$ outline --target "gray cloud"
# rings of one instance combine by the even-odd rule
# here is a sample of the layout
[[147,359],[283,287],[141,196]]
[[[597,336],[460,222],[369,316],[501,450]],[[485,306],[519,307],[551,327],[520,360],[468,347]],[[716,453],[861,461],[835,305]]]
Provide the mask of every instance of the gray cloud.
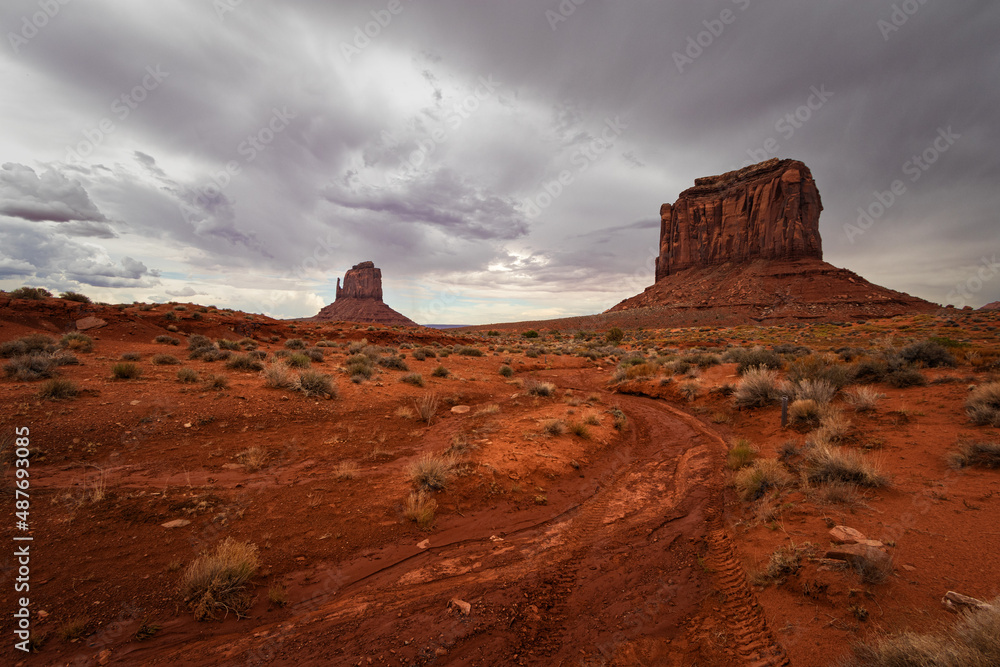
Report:
[[[0,175],[0,235],[25,241],[2,248],[0,278],[34,275],[67,281],[71,275],[106,284],[156,282],[155,272],[197,276],[221,305],[252,285],[229,277],[253,274],[253,285],[279,279],[306,304],[314,293],[330,297],[336,275],[362,259],[374,259],[386,276],[387,300],[425,283],[460,285],[471,301],[503,285],[507,298],[527,300],[542,311],[593,312],[641,290],[657,243],[657,211],[695,180],[771,156],[800,158],[812,168],[826,205],[821,225],[828,260],[899,289],[941,301],[987,248],[995,249],[1000,172],[1000,89],[987,83],[1000,77],[1000,5],[974,0],[926,4],[886,37],[878,22],[890,18],[894,2],[806,4],[783,0],[717,0],[710,4],[586,2],[557,24],[545,17],[559,2],[412,2],[347,62],[342,53],[373,8],[345,2],[242,3],[220,18],[210,3],[187,1],[123,12],[124,0],[97,0],[84,6],[72,2],[20,49],[0,54],[0,69],[11,79],[0,156],[14,166]],[[897,178],[906,181],[906,192],[853,244],[843,229]],[[903,169],[948,126],[961,138],[914,181]],[[529,216],[524,205],[568,173],[569,181],[539,215]],[[0,6],[0,24],[16,26],[38,7],[29,0]],[[588,158],[610,118],[627,126],[605,151]],[[168,73],[157,86],[132,100],[149,66]],[[68,150],[89,140],[94,149],[84,162],[67,161]],[[983,303],[1000,299],[1000,279],[974,295]],[[494,320],[486,297],[467,321]],[[27,222],[55,234],[51,239],[24,235]],[[271,126],[276,111],[290,116],[284,127]],[[814,90],[830,91],[817,106]],[[691,60],[679,69],[676,53]]]

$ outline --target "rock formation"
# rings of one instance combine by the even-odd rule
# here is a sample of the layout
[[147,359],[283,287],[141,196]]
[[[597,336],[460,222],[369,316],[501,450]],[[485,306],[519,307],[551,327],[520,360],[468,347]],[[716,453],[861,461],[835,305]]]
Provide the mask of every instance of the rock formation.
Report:
[[744,263],[756,259],[774,259],[823,258],[818,224],[822,205],[812,174],[801,161],[773,159],[718,176],[695,179],[695,186],[684,191],[673,205],[663,203],[661,210],[660,252],[656,267],[656,280],[692,267],[729,263]]
[[356,265],[346,272],[342,286],[338,277],[335,302],[325,307],[312,319],[318,321],[345,321],[363,323],[374,323],[389,326],[402,326],[415,327],[419,325],[394,310],[383,302],[382,281],[381,271],[370,260]]
[[623,301],[606,312],[645,308],[658,310],[648,316],[675,326],[686,323],[772,322],[794,320],[842,320],[880,317],[937,310],[939,306],[918,298],[871,284],[859,275],[823,262],[819,223],[822,203],[810,170],[800,161],[773,159],[719,176],[696,179],[695,186],[682,192],[675,203],[661,206],[660,254],[657,259],[655,283],[640,294]]
[[980,310],[1000,310],[1000,300],[995,302],[989,303],[981,307]]

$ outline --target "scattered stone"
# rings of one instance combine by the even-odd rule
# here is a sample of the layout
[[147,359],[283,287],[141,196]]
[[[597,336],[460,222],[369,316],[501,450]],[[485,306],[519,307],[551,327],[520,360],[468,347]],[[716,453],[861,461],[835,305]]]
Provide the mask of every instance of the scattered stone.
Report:
[[429,548],[429,539],[426,539],[416,544],[417,548],[421,549],[425,549]]
[[466,413],[470,411],[470,406],[462,405],[457,405],[451,408],[451,412],[457,414],[462,414]]
[[958,592],[948,591],[942,600],[942,604],[949,610],[957,612],[970,609],[979,610],[992,609],[992,605],[977,599],[957,593]]
[[78,331],[83,331],[102,327],[108,324],[105,320],[93,316],[89,316],[76,321],[76,327]]
[[832,541],[836,544],[855,544],[867,539],[861,532],[849,527],[843,526],[836,526],[829,530],[829,532]]
[[161,524],[162,527],[169,529],[183,527],[188,525],[192,522],[190,520],[182,519],[178,519]]
[[824,557],[830,559],[845,561],[856,567],[886,569],[891,568],[891,557],[882,549],[864,544],[841,545],[827,551]]
[[450,602],[450,605],[458,608],[463,615],[468,616],[471,612],[471,604],[465,601],[461,600],[457,598],[453,598]]

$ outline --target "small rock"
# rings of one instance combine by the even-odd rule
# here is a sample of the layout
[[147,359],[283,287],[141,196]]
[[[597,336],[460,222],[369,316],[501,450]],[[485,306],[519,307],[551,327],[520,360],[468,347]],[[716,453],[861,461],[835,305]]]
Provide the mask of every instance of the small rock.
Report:
[[103,666],[108,664],[111,656],[111,651],[108,649],[106,649],[101,651],[98,655],[98,664]]
[[183,527],[188,525],[192,522],[190,520],[182,519],[178,519],[161,524],[162,527],[169,529]]
[[449,603],[459,609],[463,615],[468,616],[471,612],[471,604],[465,601],[461,600],[457,598],[453,598]]
[[416,544],[417,548],[422,549],[427,549],[429,546],[429,539],[426,539]]
[[451,408],[451,412],[457,414],[462,414],[466,413],[470,411],[470,406],[462,405],[458,405]]
[[892,565],[890,556],[884,551],[876,547],[860,544],[850,544],[839,546],[826,552],[825,558],[846,561],[852,565],[870,568],[891,569]]
[[835,526],[828,531],[832,541],[836,544],[856,544],[866,539],[862,533],[852,528],[844,526]]
[[969,609],[979,610],[988,609],[992,609],[992,605],[977,599],[957,593],[953,591],[948,591],[942,600],[942,604],[948,609],[956,612]]
[[440,647],[439,647],[435,649],[435,655],[440,656],[444,656],[448,654],[448,653],[447,649]]
[[76,321],[76,327],[78,331],[83,331],[96,328],[99,328],[107,325],[106,321],[97,317],[89,316]]

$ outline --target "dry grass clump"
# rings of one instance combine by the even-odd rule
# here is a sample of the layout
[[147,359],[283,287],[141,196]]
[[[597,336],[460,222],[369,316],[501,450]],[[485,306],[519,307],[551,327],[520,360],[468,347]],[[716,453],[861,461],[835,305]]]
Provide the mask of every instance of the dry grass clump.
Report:
[[695,401],[701,392],[701,385],[696,381],[692,380],[679,384],[678,389],[679,393],[683,396],[690,402]]
[[799,399],[794,401],[789,405],[788,414],[790,423],[793,427],[810,429],[818,426],[823,416],[823,409],[817,401],[812,399]]
[[390,370],[409,371],[409,367],[401,357],[395,354],[383,356],[378,358],[377,363],[383,367]]
[[420,373],[409,373],[399,377],[400,381],[418,387],[424,387],[424,379]]
[[742,376],[754,369],[782,370],[784,363],[782,357],[773,351],[767,350],[760,346],[748,350],[742,349],[734,349],[727,352],[726,357],[737,362],[737,374]]
[[454,467],[454,461],[450,458],[426,454],[410,465],[409,471],[411,479],[419,489],[430,491],[444,489]]
[[624,379],[630,380],[650,378],[655,376],[660,372],[660,367],[652,363],[645,362],[631,365],[624,369]]
[[434,518],[437,505],[437,501],[423,490],[418,490],[410,493],[406,501],[403,513],[404,517],[415,522],[420,529],[427,529],[432,525]]
[[90,353],[93,349],[93,341],[91,337],[78,332],[71,332],[62,337],[60,344],[63,348],[72,350],[76,352],[85,353]]
[[755,367],[746,370],[734,393],[734,404],[740,408],[756,408],[768,406],[780,399],[778,372],[767,368]]
[[992,382],[978,387],[971,392],[965,403],[967,415],[972,422],[978,425],[1000,427],[1000,382]]
[[542,427],[543,432],[552,436],[557,436],[565,434],[567,427],[564,421],[559,419],[552,419],[543,422]]
[[434,393],[426,394],[419,400],[413,399],[417,414],[422,421],[424,421],[429,426],[437,410],[438,404],[438,398]]
[[180,339],[166,335],[162,334],[154,337],[154,342],[162,344],[175,345],[175,346],[180,344]]
[[817,445],[807,452],[804,471],[806,479],[810,482],[819,483],[840,482],[854,484],[861,487],[878,488],[889,486],[889,478],[880,471],[878,467],[869,461],[860,452],[839,450],[827,445]]
[[1000,443],[995,442],[987,443],[965,442],[958,443],[957,451],[950,452],[947,456],[947,460],[950,466],[955,469],[961,469],[967,467],[974,467],[992,469],[1000,468]]
[[568,431],[572,434],[577,436],[585,440],[589,440],[591,436],[590,431],[586,424],[582,422],[574,422],[568,426]]
[[525,383],[525,390],[530,395],[545,397],[552,396],[555,392],[556,388],[554,384],[550,382],[539,382],[534,380],[530,380]]
[[245,616],[254,601],[247,588],[259,565],[258,548],[253,544],[228,538],[218,544],[214,553],[204,553],[189,565],[182,578],[180,590],[185,602],[192,608],[196,620],[215,620],[221,612],[225,616],[231,611],[239,618]]
[[837,388],[828,381],[821,379],[807,379],[800,380],[793,385],[794,396],[798,400],[811,400],[820,405],[826,405],[831,401],[837,392]]
[[757,448],[748,440],[744,438],[734,439],[730,444],[730,448],[727,454],[727,467],[731,470],[738,470],[751,464],[757,456],[758,452]]
[[264,379],[265,386],[271,388],[286,389],[291,387],[295,382],[296,378],[294,374],[288,367],[281,363],[275,362],[265,367],[261,374]]
[[347,359],[345,365],[345,372],[351,378],[352,382],[360,383],[371,378],[375,372],[374,363],[368,355],[360,354],[354,354]]
[[181,361],[174,356],[167,354],[156,354],[151,357],[151,363],[158,365],[180,365]]
[[70,399],[78,396],[79,390],[75,383],[69,380],[60,378],[50,379],[43,383],[39,389],[38,396],[42,399],[53,400]]
[[311,364],[311,360],[309,356],[304,353],[298,352],[285,357],[285,362],[286,365],[292,368],[308,368]]
[[818,444],[840,444],[844,442],[849,438],[852,425],[850,420],[846,419],[840,412],[830,410],[826,412],[821,416],[820,423],[820,428],[811,436],[811,440]]
[[199,381],[199,375],[193,368],[182,368],[177,371],[177,380],[183,383],[195,383]]
[[512,367],[508,365],[501,365],[498,371],[501,376],[506,378],[510,378],[514,375],[514,371]]
[[296,338],[286,340],[284,344],[285,348],[291,350],[295,350],[304,349],[307,347],[305,342],[301,339]]
[[612,415],[614,421],[613,425],[616,430],[623,431],[627,428],[628,424],[627,416],[621,408],[617,406],[613,406],[607,410],[608,414]]
[[260,360],[249,354],[236,354],[226,361],[225,367],[229,369],[240,371],[257,372],[264,370],[264,365]]
[[315,371],[308,370],[300,373],[295,383],[295,389],[303,393],[307,396],[321,396],[335,398],[338,396],[338,391],[336,386],[333,382],[332,376]]
[[802,558],[812,553],[813,545],[806,543],[802,545],[797,545],[793,543],[779,548],[773,552],[765,569],[755,577],[755,582],[762,584],[781,581],[786,577],[797,573],[802,567]]
[[140,367],[134,363],[130,362],[120,362],[112,365],[112,377],[117,380],[137,379],[142,376],[142,371]]
[[30,381],[52,377],[56,372],[56,365],[49,354],[25,354],[11,359],[3,365],[5,376],[20,381]]
[[856,412],[871,412],[875,410],[878,401],[885,396],[878,392],[874,387],[868,386],[860,386],[849,389],[844,392],[844,399],[849,405],[853,406]]
[[355,479],[358,475],[358,465],[352,461],[343,461],[334,470],[334,478],[339,481],[345,481]]
[[777,459],[761,459],[755,461],[750,465],[739,469],[734,476],[734,483],[742,499],[748,501],[754,501],[760,499],[771,490],[785,487],[792,483],[793,477]]
[[989,608],[964,613],[953,627],[938,633],[925,635],[908,632],[885,636],[870,643],[854,645],[853,656],[841,663],[841,667],[971,667],[1000,665],[1000,598],[996,598]]
[[228,377],[220,374],[210,374],[205,379],[205,384],[206,388],[220,391],[229,388],[230,384]]
[[431,373],[432,377],[446,378],[450,376],[451,372],[447,368],[442,365],[438,365]]
[[265,466],[269,457],[267,449],[259,445],[254,445],[237,454],[237,459],[241,465],[243,465],[247,471],[256,472]]

